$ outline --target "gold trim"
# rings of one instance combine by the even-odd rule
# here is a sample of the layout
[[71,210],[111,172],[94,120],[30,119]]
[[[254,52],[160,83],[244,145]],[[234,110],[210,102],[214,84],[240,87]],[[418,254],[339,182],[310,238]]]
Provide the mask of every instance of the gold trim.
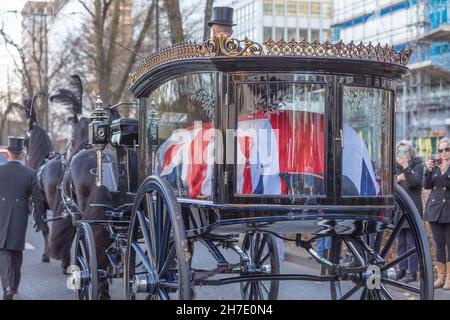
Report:
[[403,65],[407,64],[414,49],[410,48],[405,50],[398,51],[391,47],[386,46],[382,47],[379,43],[374,47],[370,41],[367,46],[361,42],[356,46],[353,41],[347,44],[340,41],[334,44],[327,41],[323,43],[316,41],[310,43],[304,40],[298,41],[293,40],[286,42],[283,40],[275,41],[271,39],[264,42],[263,45],[248,39],[240,40],[223,35],[217,35],[199,45],[194,42],[184,42],[161,50],[146,58],[129,77],[132,83],[136,82],[139,78],[149,71],[160,65],[171,61],[195,58],[210,58],[222,56],[240,57],[253,56],[296,56],[319,57],[330,57],[347,58],[351,59],[383,62]]
[[257,56],[265,54],[263,48],[259,43],[251,41],[247,38],[240,40],[219,34],[207,41],[204,45],[210,57],[223,56]]

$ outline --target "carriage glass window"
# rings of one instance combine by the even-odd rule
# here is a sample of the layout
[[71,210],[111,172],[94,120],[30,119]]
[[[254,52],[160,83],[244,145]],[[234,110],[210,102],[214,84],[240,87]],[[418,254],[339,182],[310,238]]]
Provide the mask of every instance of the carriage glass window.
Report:
[[236,102],[238,110],[236,141],[236,178],[235,189],[237,195],[300,195],[311,196],[324,195],[325,150],[324,141],[325,85],[316,83],[283,82],[275,81],[248,83],[237,83],[236,88]]
[[210,199],[212,191],[212,176],[214,149],[213,120],[215,109],[215,73],[198,73],[178,77],[163,84],[150,95],[146,114],[147,120],[147,141],[148,147],[147,154],[147,170],[165,179],[172,187],[176,195],[183,198]]
[[342,176],[341,193],[345,196],[367,196],[388,195],[392,194],[390,178],[391,170],[391,131],[389,110],[393,100],[391,91],[382,89],[350,86],[343,86],[343,127]]

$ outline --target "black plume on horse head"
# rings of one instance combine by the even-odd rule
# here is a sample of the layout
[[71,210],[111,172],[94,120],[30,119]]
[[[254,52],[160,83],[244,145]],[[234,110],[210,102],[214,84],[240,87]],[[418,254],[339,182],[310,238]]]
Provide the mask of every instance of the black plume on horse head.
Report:
[[76,123],[78,122],[78,116],[82,114],[82,109],[83,103],[82,105],[83,95],[83,87],[81,79],[79,75],[71,75],[69,83],[69,89],[63,88],[58,90],[57,94],[50,97],[50,101],[60,103],[68,107],[68,110],[72,111],[73,116],[68,119]]

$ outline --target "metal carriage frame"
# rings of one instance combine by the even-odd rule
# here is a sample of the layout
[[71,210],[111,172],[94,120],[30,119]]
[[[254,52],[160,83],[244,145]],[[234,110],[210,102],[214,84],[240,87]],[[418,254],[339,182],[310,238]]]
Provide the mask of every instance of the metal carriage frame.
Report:
[[[325,43],[265,42],[266,51],[257,43],[218,36],[203,44],[186,43],[167,49],[148,58],[131,76],[132,84],[130,91],[139,101],[139,167],[140,187],[136,194],[126,240],[122,258],[126,298],[166,299],[170,298],[191,299],[195,294],[194,286],[240,283],[242,298],[257,300],[278,298],[279,280],[299,280],[329,282],[332,299],[348,299],[361,289],[360,299],[389,300],[394,298],[386,285],[410,291],[425,299],[433,298],[431,258],[424,229],[417,211],[405,192],[394,186],[392,172],[394,158],[390,156],[389,195],[373,197],[341,197],[341,151],[342,137],[338,134],[342,126],[342,89],[344,85],[386,89],[391,91],[391,99],[395,99],[395,80],[401,79],[408,71],[405,65],[412,51],[398,52],[390,48]],[[180,75],[198,72],[214,72],[216,79],[216,109],[213,126],[218,130],[235,129],[237,125],[226,121],[227,112],[235,107],[230,78],[244,78],[250,74],[289,73],[321,78],[326,91],[325,119],[326,123],[325,147],[326,157],[325,163],[326,189],[324,196],[313,197],[295,196],[234,196],[234,165],[214,164],[214,192],[211,200],[185,199],[177,198],[168,183],[159,177],[149,174],[148,161],[144,161],[148,146],[145,136],[148,97],[159,85]],[[275,237],[293,241],[308,252],[323,268],[322,275],[279,274],[280,267]],[[419,259],[420,279],[418,287],[401,283],[392,277],[392,267],[415,254]],[[408,223],[413,233],[416,247],[397,258],[386,259],[392,250],[393,244],[404,223]],[[217,262],[217,266],[210,270],[196,269],[191,266],[195,242],[202,242]],[[321,256],[313,248],[313,242],[327,236],[332,238],[332,244],[327,256]],[[234,250],[239,258],[237,263],[229,263],[218,247]],[[346,264],[341,261],[344,244],[352,257],[352,263]],[[87,283],[91,286],[102,273],[91,269]],[[394,125],[391,122],[388,132],[393,155]],[[86,220],[80,224],[81,235],[89,234]],[[342,294],[341,286],[345,282],[351,283],[351,289]],[[296,238],[285,238],[279,234],[285,232],[296,233]],[[395,207],[399,217],[396,222],[389,214]],[[236,274],[230,278],[215,278],[222,274]],[[302,238],[304,233],[315,234],[311,239]],[[238,236],[239,232],[245,234],[241,246]],[[393,121],[394,109],[391,105],[389,118]],[[393,230],[389,236],[383,236],[387,230]],[[92,291],[87,297],[96,296]],[[94,257],[92,252],[86,256]]]

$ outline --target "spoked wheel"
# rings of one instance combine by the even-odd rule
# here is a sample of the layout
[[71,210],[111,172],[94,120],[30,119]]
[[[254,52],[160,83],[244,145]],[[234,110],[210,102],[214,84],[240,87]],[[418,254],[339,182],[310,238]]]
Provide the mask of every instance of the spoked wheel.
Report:
[[159,177],[151,176],[144,181],[137,194],[130,223],[126,257],[124,278],[126,299],[149,299],[153,300],[184,299],[190,299],[192,294],[190,280],[190,254],[180,207],[172,190],[168,184]]
[[[342,258],[342,249],[345,244],[352,257],[352,267],[367,266],[366,271],[359,274],[351,281],[337,281],[331,282],[331,299],[391,300],[404,299],[413,299],[430,300],[434,298],[431,254],[423,222],[412,200],[402,188],[396,185],[395,188],[396,222],[393,229],[359,237],[354,236],[348,237],[334,238],[330,258],[335,263]],[[402,263],[414,261],[412,257],[416,258],[418,269],[417,281],[406,283],[396,278],[396,268]],[[414,240],[414,246],[401,253],[397,252],[396,240],[401,231],[408,227]]]
[[75,248],[75,265],[79,268],[80,274],[79,288],[76,289],[76,298],[80,300],[97,300],[98,296],[98,283],[97,260],[94,239],[92,228],[87,222],[81,222],[78,228],[76,237]]
[[[250,259],[248,266],[249,266],[248,274],[256,273],[267,274],[279,274],[280,270],[280,266],[278,250],[274,236],[268,233],[254,232],[249,232],[245,234],[243,242],[242,249]],[[242,299],[247,300],[277,300],[279,289],[279,280],[269,280],[267,281],[258,281],[240,282]]]

